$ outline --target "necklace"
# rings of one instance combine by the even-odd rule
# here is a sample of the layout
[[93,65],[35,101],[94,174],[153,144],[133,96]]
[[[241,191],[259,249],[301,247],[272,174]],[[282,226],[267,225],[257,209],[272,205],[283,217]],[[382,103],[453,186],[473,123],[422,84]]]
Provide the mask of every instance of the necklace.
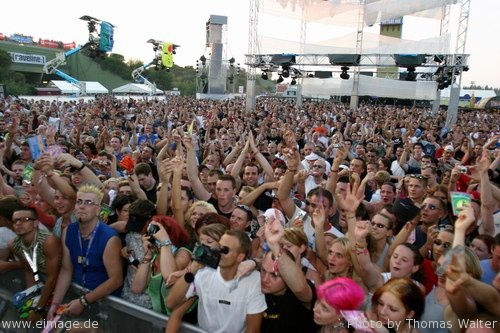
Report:
[[83,234],[80,228],[80,234],[83,240],[88,240],[90,238],[97,226],[97,222],[96,224],[92,230],[88,233],[87,234]]
[[336,324],[334,324],[326,326],[323,327],[323,331],[326,333],[333,332],[338,333],[342,331],[346,326],[344,322],[342,321],[341,321]]

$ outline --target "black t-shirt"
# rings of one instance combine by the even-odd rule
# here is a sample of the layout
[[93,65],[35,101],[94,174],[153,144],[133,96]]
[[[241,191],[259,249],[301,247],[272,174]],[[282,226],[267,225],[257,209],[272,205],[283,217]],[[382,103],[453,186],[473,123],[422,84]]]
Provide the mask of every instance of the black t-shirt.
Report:
[[155,184],[152,189],[148,190],[145,189],[141,187],[145,193],[147,197],[148,200],[156,204],[157,198],[157,192],[158,182],[155,182]]
[[265,295],[267,307],[264,313],[261,330],[262,333],[293,332],[317,332],[320,327],[314,323],[314,318],[313,307],[316,301],[316,293],[315,288],[312,282],[308,280],[308,284],[312,291],[313,295],[310,308],[306,308],[301,301],[297,299],[297,298],[290,289],[287,289],[284,295],[278,296],[267,294]]
[[213,205],[217,211],[218,214],[227,217],[229,220],[233,212],[228,213],[224,213],[221,211],[220,210],[218,204],[218,200],[212,197],[207,201],[207,202]]
[[265,191],[259,196],[257,198],[254,203],[254,207],[260,210],[264,211],[270,208],[272,208],[273,198],[271,194],[273,192],[269,191]]

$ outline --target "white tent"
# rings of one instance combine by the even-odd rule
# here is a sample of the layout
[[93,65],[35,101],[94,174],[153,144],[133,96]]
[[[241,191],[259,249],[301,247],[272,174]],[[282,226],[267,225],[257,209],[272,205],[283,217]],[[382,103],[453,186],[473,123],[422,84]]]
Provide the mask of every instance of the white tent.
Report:
[[[53,80],[48,83],[47,87],[50,87],[59,89],[63,95],[70,94],[77,94],[80,92],[80,88],[75,84],[62,80]],[[106,94],[110,91],[98,82],[94,81],[80,81],[85,84],[86,92],[88,94]]]
[[[132,83],[130,83],[116,88],[111,91],[115,94],[151,94],[152,92],[151,88],[148,85],[144,84]],[[157,88],[156,90],[156,94],[163,94],[163,91]]]

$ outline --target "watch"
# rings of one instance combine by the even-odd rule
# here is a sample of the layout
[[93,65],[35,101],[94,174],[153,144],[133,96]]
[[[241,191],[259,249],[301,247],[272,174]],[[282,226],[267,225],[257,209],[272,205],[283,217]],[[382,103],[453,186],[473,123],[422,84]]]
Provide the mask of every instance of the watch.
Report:
[[164,240],[159,242],[159,247],[161,247],[159,248],[168,246],[172,245],[172,244],[171,240],[167,239],[169,240]]
[[190,272],[186,272],[184,275],[184,279],[186,283],[190,283],[189,284],[193,282],[195,277],[194,278],[194,274]]

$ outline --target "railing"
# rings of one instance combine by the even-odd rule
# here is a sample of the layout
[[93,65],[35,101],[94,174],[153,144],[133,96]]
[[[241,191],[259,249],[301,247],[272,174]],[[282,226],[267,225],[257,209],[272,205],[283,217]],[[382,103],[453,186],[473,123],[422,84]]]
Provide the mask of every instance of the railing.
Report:
[[[136,305],[114,296],[110,296],[93,304],[88,308],[77,318],[72,317],[66,319],[73,321],[97,321],[99,329],[103,332],[130,332],[151,333],[164,332],[165,328],[168,323],[168,317],[145,308]],[[23,284],[23,271],[16,271],[0,274],[0,318],[1,322],[18,320],[12,301],[13,294],[24,289]],[[190,324],[183,323],[179,332],[186,333],[207,333],[199,327]],[[69,300],[79,297],[81,288],[77,285],[73,284],[66,296],[65,300]],[[19,329],[10,331],[3,328],[2,332],[23,332]]]

